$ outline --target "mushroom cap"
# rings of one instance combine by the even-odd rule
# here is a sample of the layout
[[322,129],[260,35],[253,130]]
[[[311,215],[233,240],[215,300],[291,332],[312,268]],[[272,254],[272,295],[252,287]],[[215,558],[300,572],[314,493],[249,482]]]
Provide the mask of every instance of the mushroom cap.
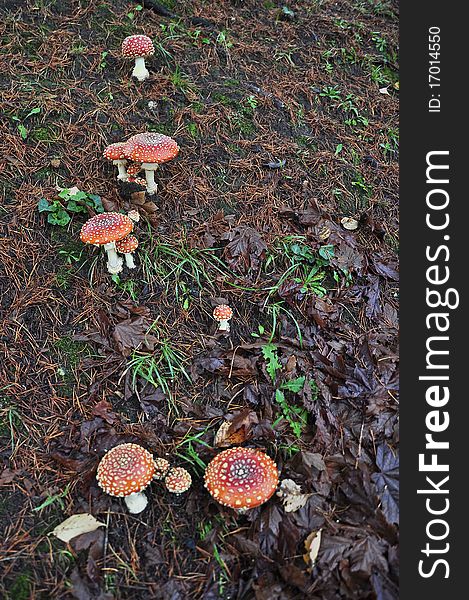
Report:
[[163,479],[169,470],[170,466],[170,465],[169,461],[163,458],[158,457],[154,460],[155,466],[155,471],[154,478],[158,480]]
[[170,160],[177,156],[179,151],[179,147],[176,141],[170,137],[159,133],[151,132],[138,134],[133,136],[126,142],[124,150],[126,157],[137,162],[144,163],[161,164]]
[[139,34],[126,37],[122,43],[122,55],[126,58],[134,58],[150,56],[154,54],[155,50],[152,40],[148,36]]
[[140,218],[140,215],[138,211],[139,210],[133,209],[127,213],[127,215],[132,221],[136,223],[139,222]]
[[278,470],[274,461],[263,452],[252,448],[235,447],[226,450],[217,455],[208,465],[205,472],[205,486],[214,499],[222,505],[237,509],[246,509],[259,506],[268,500],[275,492],[278,482]]
[[86,221],[81,230],[80,237],[83,242],[96,245],[102,245],[117,241],[125,237],[133,231],[133,222],[129,217],[123,214],[115,212],[106,212],[98,214]]
[[104,159],[112,160],[125,160],[124,150],[125,142],[119,142],[108,145],[103,152]]
[[132,235],[129,235],[124,238],[116,242],[116,250],[123,254],[130,254],[135,251],[138,247],[139,243],[136,237]]
[[98,484],[103,490],[106,493],[113,496],[124,497],[134,493],[143,491],[149,484],[152,480],[155,471],[155,467],[152,454],[142,447],[136,444],[130,443],[126,443],[117,446],[108,451],[100,461],[97,472],[97,478]]
[[233,312],[231,308],[227,305],[222,304],[217,306],[216,306],[213,311],[213,318],[218,321],[227,320],[231,319],[233,315]]
[[131,176],[127,178],[128,183],[134,183],[144,187],[148,186],[145,178],[137,177],[133,177]]
[[191,475],[186,469],[179,467],[173,467],[169,472],[165,478],[165,483],[166,487],[171,493],[178,494],[184,493],[186,491],[190,488],[192,481]]
[[135,177],[142,169],[142,167],[141,163],[139,163],[135,162],[128,166],[126,170],[128,175],[131,177]]

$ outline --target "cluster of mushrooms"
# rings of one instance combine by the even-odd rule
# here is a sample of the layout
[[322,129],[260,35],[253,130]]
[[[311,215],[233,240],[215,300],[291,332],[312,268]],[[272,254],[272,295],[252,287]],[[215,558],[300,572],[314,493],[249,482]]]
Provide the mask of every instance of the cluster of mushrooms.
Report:
[[[152,454],[140,445],[132,443],[125,443],[114,447],[106,453],[99,463],[97,474],[98,485],[109,495],[123,498],[130,513],[137,514],[143,511],[149,503],[144,491],[153,480],[163,480],[168,492],[180,495],[191,487],[192,479],[188,471],[180,467],[171,467],[169,462],[162,458],[154,458]],[[221,504],[241,512],[261,505],[273,495],[278,485],[278,470],[274,461],[263,452],[252,448],[235,447],[223,451],[213,458],[206,468],[204,480],[206,488],[213,498]]]
[[[138,444],[124,443],[111,448],[100,461],[97,471],[97,481],[102,490],[111,496],[123,498],[130,513],[137,514],[143,511],[149,503],[144,492],[154,479],[162,481],[169,492],[181,495],[190,488],[192,481],[190,473],[182,467],[172,467],[167,459],[155,457],[147,450]],[[273,495],[278,485],[279,476],[276,464],[265,452],[254,448],[234,447],[218,453],[207,466],[204,477],[205,487],[212,497],[222,505],[240,512],[260,506]],[[178,144],[171,137],[157,133],[148,132],[134,135],[125,142],[112,143],[104,151],[103,156],[118,167],[117,180],[141,184],[149,195],[154,195],[157,189],[154,174],[158,166],[176,157],[179,152]],[[79,237],[84,243],[103,247],[107,254],[107,269],[112,275],[122,272],[124,262],[129,269],[135,268],[133,254],[138,246],[137,238],[131,233],[139,219],[139,211],[132,210],[127,215],[116,212],[107,212],[95,215],[84,224]],[[135,59],[135,66],[131,74],[142,82],[150,76],[145,64],[145,58],[154,54],[154,47],[150,37],[143,35],[134,35],[126,38],[122,45],[122,56]],[[228,305],[220,304],[213,310],[213,318],[219,323],[218,330],[226,333],[230,331],[229,322],[234,313]],[[141,171],[145,171],[145,178],[137,177]]]

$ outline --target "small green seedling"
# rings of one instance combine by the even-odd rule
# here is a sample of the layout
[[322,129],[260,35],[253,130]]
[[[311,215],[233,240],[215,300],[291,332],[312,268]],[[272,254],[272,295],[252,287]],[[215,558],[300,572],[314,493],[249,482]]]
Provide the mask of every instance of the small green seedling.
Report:
[[37,108],[34,108],[22,119],[16,116],[11,117],[17,124],[17,128],[19,132],[22,139],[25,140],[28,136],[28,131],[26,127],[24,126],[22,121],[26,120],[33,115],[38,114],[42,111],[40,107],[35,107]]

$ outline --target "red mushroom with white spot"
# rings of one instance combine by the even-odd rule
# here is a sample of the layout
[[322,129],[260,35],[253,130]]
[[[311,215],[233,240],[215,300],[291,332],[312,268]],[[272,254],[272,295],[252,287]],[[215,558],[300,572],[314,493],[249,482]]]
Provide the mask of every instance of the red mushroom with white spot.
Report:
[[160,480],[164,478],[168,472],[170,468],[170,464],[169,461],[163,458],[158,457],[154,460],[155,464],[155,470],[154,479]]
[[152,40],[147,35],[132,35],[124,39],[122,43],[122,54],[124,58],[135,58],[135,66],[132,73],[132,77],[137,77],[138,81],[143,81],[150,76],[145,64],[145,58],[154,54],[155,50]]
[[126,168],[127,160],[125,156],[123,151],[125,144],[124,142],[118,142],[108,145],[110,146],[106,147],[103,153],[105,159],[112,160],[113,164],[118,167],[118,175],[117,179],[125,181],[127,180],[127,175]]
[[116,249],[118,253],[124,254],[126,265],[129,269],[134,269],[136,266],[133,259],[133,254],[138,247],[139,243],[136,237],[132,235],[129,235],[124,238],[116,242]]
[[213,311],[213,318],[219,322],[219,326],[218,331],[224,331],[229,332],[230,330],[229,320],[233,317],[233,312],[231,308],[227,305],[222,304],[215,307]]
[[168,473],[165,478],[165,485],[168,491],[177,495],[181,494],[187,491],[191,487],[192,479],[190,473],[185,469],[181,467],[173,467]]
[[123,259],[119,257],[116,251],[116,242],[128,236],[133,231],[133,221],[127,216],[123,214],[114,212],[105,212],[94,216],[83,225],[80,235],[81,240],[85,243],[100,246],[102,245],[106,251],[108,259],[107,266],[109,273],[116,274],[122,271],[123,265]]
[[97,474],[97,482],[104,492],[110,495],[123,498],[130,512],[134,514],[142,512],[148,504],[148,500],[143,492],[152,481],[155,471],[155,466],[152,454],[138,444],[126,443],[117,446],[108,451],[99,463]]
[[127,175],[130,177],[136,177],[138,174],[142,169],[142,167],[141,163],[134,162],[127,167]]
[[224,451],[217,455],[208,465],[205,472],[205,486],[214,499],[221,504],[243,512],[248,509],[259,506],[267,501],[274,493],[278,484],[278,470],[274,461],[265,453],[257,449],[236,447]]
[[176,157],[179,152],[179,147],[176,141],[170,137],[162,134],[150,132],[135,135],[128,140],[125,145],[124,151],[127,158],[136,162],[142,163],[141,168],[145,170],[145,174],[147,183],[147,190],[148,194],[152,195],[156,192],[157,188],[154,178],[154,171],[162,164]]

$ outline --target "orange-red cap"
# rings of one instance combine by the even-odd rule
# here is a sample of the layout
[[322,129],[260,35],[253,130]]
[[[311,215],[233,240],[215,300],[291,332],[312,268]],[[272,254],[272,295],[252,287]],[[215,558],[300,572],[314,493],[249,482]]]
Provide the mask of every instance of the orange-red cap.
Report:
[[99,464],[97,472],[97,477],[98,485],[108,494],[113,496],[124,497],[134,493],[143,491],[149,484],[152,480],[155,470],[154,460],[152,454],[142,447],[136,444],[131,443],[127,443],[116,446],[107,452]]
[[152,41],[147,35],[133,35],[125,38],[122,43],[122,55],[126,58],[134,58],[150,56],[154,54],[154,46]]
[[116,250],[123,254],[130,254],[134,252],[137,248],[139,244],[137,239],[134,235],[129,235],[124,238],[116,242]]
[[134,135],[126,142],[124,150],[126,157],[137,162],[144,163],[161,164],[170,160],[176,157],[179,151],[179,147],[176,141],[170,137],[162,134],[150,132]]
[[217,306],[216,306],[213,311],[213,318],[218,321],[223,321],[231,319],[233,315],[233,312],[231,308],[227,305],[222,304]]
[[102,245],[117,241],[127,236],[133,229],[133,222],[129,217],[123,214],[114,212],[105,212],[94,216],[85,223],[81,230],[80,237],[83,242],[96,245]]
[[278,484],[278,470],[274,461],[263,452],[252,448],[235,447],[224,451],[217,455],[208,465],[205,472],[205,486],[209,492],[220,504],[236,509],[246,509],[256,507],[264,503],[273,495]]
[[191,475],[189,473],[186,469],[179,467],[175,467],[170,470],[168,474],[165,478],[165,483],[166,487],[171,493],[178,494],[184,493],[186,491],[190,488],[192,481]]
[[125,160],[124,150],[125,142],[118,142],[111,144],[104,149],[103,155],[105,159],[112,160]]

